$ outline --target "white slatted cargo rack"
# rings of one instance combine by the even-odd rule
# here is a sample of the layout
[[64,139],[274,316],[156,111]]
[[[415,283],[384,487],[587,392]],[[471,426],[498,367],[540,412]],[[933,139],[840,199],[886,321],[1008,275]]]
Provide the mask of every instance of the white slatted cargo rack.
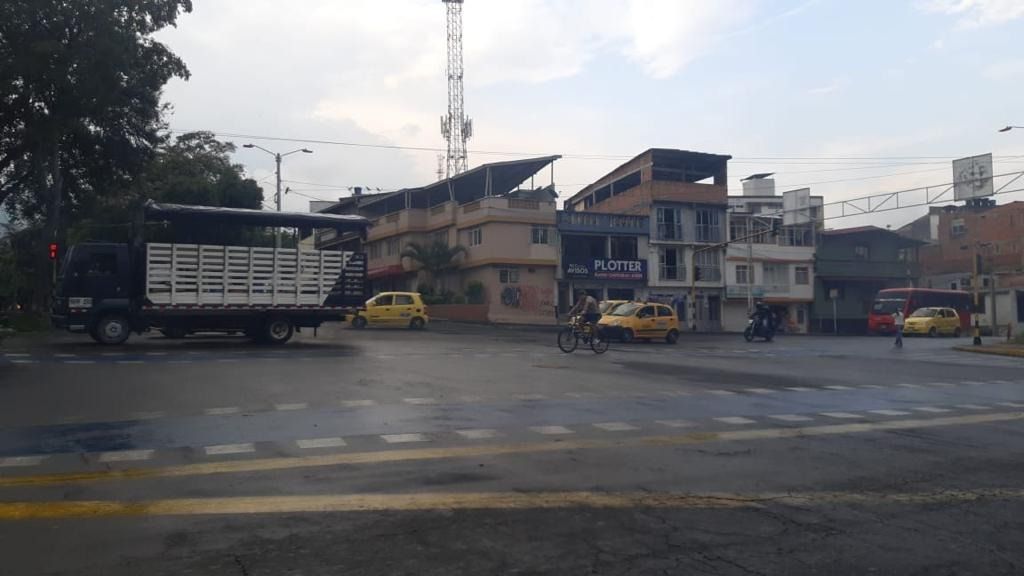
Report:
[[321,306],[337,281],[351,252],[263,248],[206,245],[149,243],[146,252],[146,297],[155,305],[190,305],[215,307],[222,306],[242,307],[247,306]]

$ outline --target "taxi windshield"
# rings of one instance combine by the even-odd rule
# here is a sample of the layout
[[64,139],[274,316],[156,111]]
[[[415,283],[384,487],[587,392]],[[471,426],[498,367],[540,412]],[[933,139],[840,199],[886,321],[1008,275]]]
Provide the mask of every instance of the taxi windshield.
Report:
[[915,311],[911,314],[911,317],[934,317],[938,315],[938,310],[931,308],[922,308]]
[[614,308],[608,313],[613,316],[630,316],[636,313],[636,312],[642,305],[640,304],[628,302],[630,303],[624,303]]

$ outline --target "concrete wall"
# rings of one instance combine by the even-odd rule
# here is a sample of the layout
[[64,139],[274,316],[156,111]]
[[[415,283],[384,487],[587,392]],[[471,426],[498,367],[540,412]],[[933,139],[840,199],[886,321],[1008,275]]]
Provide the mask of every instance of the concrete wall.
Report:
[[432,320],[443,320],[482,323],[488,322],[488,311],[489,307],[485,304],[476,305],[472,304],[463,304],[461,305],[428,305],[427,310],[429,315]]

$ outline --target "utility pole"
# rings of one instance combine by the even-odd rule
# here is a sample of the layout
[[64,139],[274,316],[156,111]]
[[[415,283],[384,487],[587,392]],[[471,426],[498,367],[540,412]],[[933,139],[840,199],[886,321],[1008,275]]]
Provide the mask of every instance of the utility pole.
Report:
[[[243,145],[243,148],[252,149],[258,149],[269,154],[274,157],[275,161],[276,190],[275,197],[275,205],[277,213],[282,211],[281,168],[282,159],[287,156],[300,152],[312,155],[313,151],[305,148],[298,149],[283,153],[276,153],[255,144],[248,143]],[[275,248],[281,248],[281,232],[279,228],[275,228]]]
[[980,346],[982,343],[980,332],[979,320],[977,311],[979,307],[979,258],[978,245],[975,243],[973,259],[973,271],[972,282],[974,309],[973,345]]
[[472,120],[466,116],[464,108],[464,74],[462,41],[463,37],[462,12],[463,0],[441,0],[446,5],[447,59],[446,69],[448,93],[448,103],[447,114],[441,117],[441,131],[447,145],[447,157],[446,176],[451,177],[466,171],[468,167],[467,152],[467,142],[472,136],[473,129]]

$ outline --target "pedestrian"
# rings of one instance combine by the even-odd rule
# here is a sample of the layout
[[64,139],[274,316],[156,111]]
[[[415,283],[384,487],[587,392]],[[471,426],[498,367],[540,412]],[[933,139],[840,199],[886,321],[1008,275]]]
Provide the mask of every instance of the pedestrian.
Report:
[[897,309],[893,315],[894,325],[896,336],[894,346],[898,348],[902,348],[903,342],[904,316],[902,310]]

